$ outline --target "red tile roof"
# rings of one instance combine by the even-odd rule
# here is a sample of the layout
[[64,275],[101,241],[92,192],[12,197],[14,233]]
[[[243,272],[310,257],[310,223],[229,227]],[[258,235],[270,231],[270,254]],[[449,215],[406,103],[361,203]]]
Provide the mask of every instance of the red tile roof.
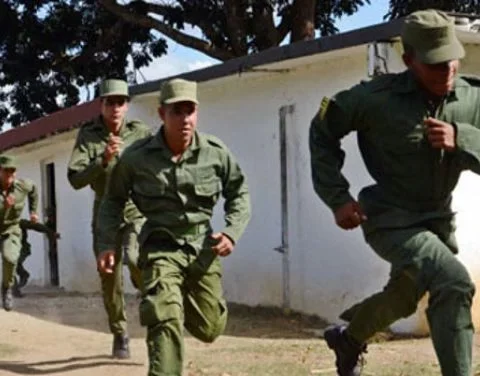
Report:
[[100,104],[99,100],[94,100],[56,112],[47,116],[35,120],[25,125],[7,131],[0,134],[0,151],[4,151],[10,149],[34,142],[53,135],[68,131],[77,127],[82,123],[95,117],[100,114]]

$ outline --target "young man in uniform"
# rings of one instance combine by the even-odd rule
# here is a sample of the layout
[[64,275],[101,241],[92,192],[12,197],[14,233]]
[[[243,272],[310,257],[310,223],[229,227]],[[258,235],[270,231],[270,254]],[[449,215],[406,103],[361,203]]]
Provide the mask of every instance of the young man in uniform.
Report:
[[[325,341],[335,353],[338,374],[342,376],[360,375],[360,356],[372,336],[401,318],[407,317],[415,312],[419,301],[425,293],[429,292],[428,320],[433,344],[444,376],[470,376],[471,370],[473,329],[471,311],[474,286],[466,269],[457,258],[458,247],[455,238],[454,214],[451,208],[452,193],[463,170],[480,173],[480,81],[458,76],[459,61],[464,55],[464,49],[455,34],[454,20],[441,11],[427,10],[413,13],[405,19],[402,34],[404,49],[403,59],[408,69],[402,73],[384,75],[337,94],[331,99],[324,99],[320,110],[311,123],[310,134],[311,167],[314,188],[320,197],[333,211],[336,223],[341,229],[350,230],[361,225],[367,242],[379,256],[391,264],[391,276],[385,288],[343,313],[340,317],[350,322],[348,326],[336,326],[325,331]],[[356,131],[363,159],[376,184],[361,189],[358,202],[350,195],[348,182],[341,172],[345,156],[339,141],[351,131]]]
[[25,204],[28,198],[28,207],[30,215],[30,221],[34,223],[38,222],[38,216],[37,212],[38,202],[38,195],[36,187],[33,182],[27,179],[17,179],[16,176],[17,165],[15,157],[6,155],[0,156],[0,183],[1,187],[0,204],[0,242],[2,257],[2,285],[1,290],[3,307],[7,311],[13,310],[13,289],[15,281],[16,266],[20,256],[22,240],[22,232],[20,226],[21,217]]
[[[149,127],[140,121],[130,121],[125,118],[128,108],[129,96],[127,83],[123,80],[109,79],[102,82],[100,86],[101,116],[83,125],[78,134],[68,167],[68,180],[74,189],[81,189],[89,184],[95,193],[92,218],[93,247],[95,256],[99,254],[96,244],[95,230],[96,226],[98,209],[104,193],[110,173],[117,162],[123,149],[134,142],[151,134]],[[107,312],[110,329],[114,336],[112,354],[116,358],[130,358],[123,286],[123,267],[122,258],[119,258],[115,266],[115,272],[111,274],[100,274],[104,304]],[[127,250],[130,275],[134,287],[140,288],[140,273],[137,267],[138,250],[137,235],[144,220],[133,203],[129,200],[124,211],[119,216],[121,223],[115,235],[116,239],[116,248],[121,249],[124,243],[123,239],[131,239]]]
[[[123,155],[113,173],[109,189],[100,209],[98,229],[99,248],[102,252],[98,258],[99,271],[110,274],[120,251],[114,252],[114,234],[120,223],[118,217],[130,196],[146,219],[140,237],[140,251],[139,264],[142,270],[144,293],[140,306],[140,323],[147,328],[147,343],[149,358],[149,376],[182,375],[184,346],[183,326],[194,336],[204,342],[213,342],[224,330],[227,318],[227,307],[222,295],[220,257],[228,256],[241,236],[250,218],[250,202],[246,179],[235,159],[224,144],[214,136],[201,133],[196,130],[198,109],[197,86],[195,82],[176,79],[165,83],[161,89],[159,113],[163,125],[156,135],[132,145]],[[221,193],[225,200],[225,227],[220,231],[214,233],[210,223],[214,207]]]

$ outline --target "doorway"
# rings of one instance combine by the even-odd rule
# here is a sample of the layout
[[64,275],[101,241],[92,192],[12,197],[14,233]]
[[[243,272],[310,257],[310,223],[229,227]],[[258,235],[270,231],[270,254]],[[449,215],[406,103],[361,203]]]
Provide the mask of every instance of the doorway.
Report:
[[[45,225],[51,229],[55,233],[57,233],[57,215],[55,177],[55,165],[53,161],[47,161],[49,160],[43,162],[43,190],[42,188],[43,195],[44,211],[43,213]],[[51,286],[59,286],[59,274],[58,251],[58,244],[55,236],[48,236],[46,243],[46,254],[48,275],[47,278]]]

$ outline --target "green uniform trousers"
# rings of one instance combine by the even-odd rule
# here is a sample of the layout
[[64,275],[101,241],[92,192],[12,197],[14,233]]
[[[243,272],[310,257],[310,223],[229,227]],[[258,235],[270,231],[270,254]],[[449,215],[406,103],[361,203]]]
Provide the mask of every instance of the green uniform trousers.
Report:
[[344,312],[340,317],[350,322],[347,331],[358,343],[364,343],[377,332],[386,328],[400,318],[408,317],[415,312],[419,301],[425,293],[429,291],[429,305],[426,311],[433,343],[444,376],[471,376],[473,326],[471,316],[471,307],[475,288],[466,269],[455,256],[456,248],[447,246],[449,238],[442,239],[442,229],[434,226],[445,226],[445,221],[434,221],[425,227],[379,230],[366,235],[366,240],[380,257],[391,263],[391,273],[389,281],[383,290]]
[[[111,333],[116,334],[125,334],[127,331],[127,320],[125,308],[125,304],[123,282],[123,266],[125,258],[130,274],[130,278],[133,286],[140,290],[142,286],[141,279],[141,274],[137,265],[138,261],[138,246],[137,233],[133,224],[124,224],[118,232],[117,236],[116,249],[122,250],[116,254],[121,256],[115,258],[114,274],[99,273],[100,279],[104,306],[108,317],[108,321]],[[96,216],[94,216],[94,220],[92,224],[93,246],[95,259],[99,253],[96,244]],[[94,205],[94,213],[98,213],[97,212]]]
[[224,331],[227,319],[227,309],[222,290],[221,281],[221,265],[220,261],[210,248],[205,248],[197,254],[189,245],[181,248],[177,247],[166,252],[163,246],[161,251],[155,252],[155,259],[149,261],[142,269],[143,280],[145,291],[139,308],[141,324],[147,327],[147,343],[149,359],[149,369],[148,376],[180,376],[182,372],[184,351],[183,330],[184,326],[195,338],[208,343],[212,342]]
[[21,246],[21,233],[12,232],[8,234],[3,235],[0,241],[1,252],[2,256],[2,286],[6,288],[10,288],[14,285],[16,268],[17,263],[20,256]]

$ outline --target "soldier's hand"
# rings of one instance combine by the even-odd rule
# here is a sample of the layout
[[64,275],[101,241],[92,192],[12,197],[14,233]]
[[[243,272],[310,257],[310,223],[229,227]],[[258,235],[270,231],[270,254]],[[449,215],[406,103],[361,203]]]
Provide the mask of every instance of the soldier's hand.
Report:
[[113,274],[114,272],[115,260],[115,251],[111,250],[107,250],[100,253],[97,258],[97,268],[100,273],[107,274]]
[[211,235],[212,238],[217,241],[216,245],[213,246],[212,249],[216,255],[223,257],[228,256],[233,251],[234,245],[232,241],[228,236],[223,233],[219,232],[220,233],[215,233]]
[[15,202],[15,196],[11,194],[9,194],[5,199],[4,205],[5,203],[5,208],[9,208],[13,206],[14,206]]
[[448,152],[454,151],[456,146],[456,134],[455,129],[453,125],[437,119],[433,118],[427,118],[424,122],[426,129],[427,137],[429,141],[433,148],[442,149]]
[[345,204],[338,209],[336,211],[334,215],[336,224],[343,229],[348,230],[353,229],[360,225],[363,222],[367,220],[367,216],[363,212],[358,202],[354,201],[350,201]]
[[37,213],[32,212],[31,214],[30,212],[30,221],[34,223],[37,223],[39,221],[39,217]]
[[111,161],[113,157],[119,153],[123,144],[123,140],[118,136],[112,135],[114,134],[110,132],[108,141],[104,151],[103,158],[103,164],[106,165]]

